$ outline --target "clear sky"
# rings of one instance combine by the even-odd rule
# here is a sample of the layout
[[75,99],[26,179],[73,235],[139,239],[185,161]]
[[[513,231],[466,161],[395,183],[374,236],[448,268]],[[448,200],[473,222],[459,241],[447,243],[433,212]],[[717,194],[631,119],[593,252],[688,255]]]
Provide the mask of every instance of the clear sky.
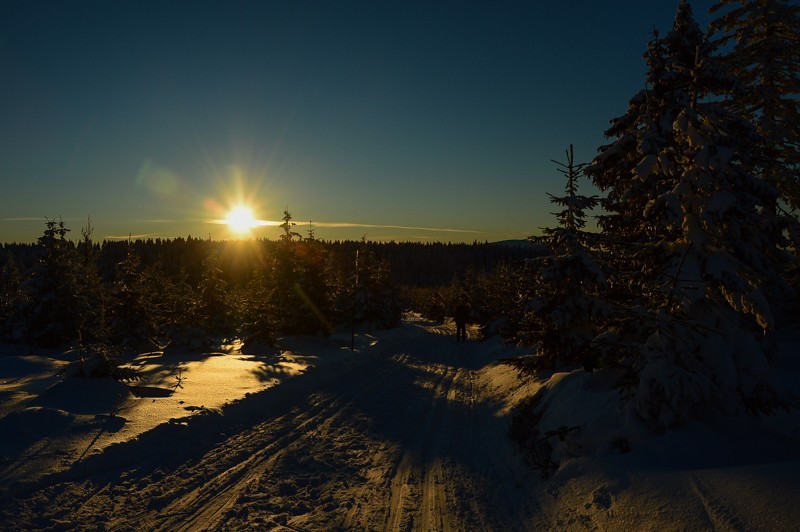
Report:
[[[629,99],[644,85],[645,64],[641,58],[654,27],[669,30],[678,0],[468,2],[414,1],[92,1],[5,0],[0,7],[0,242],[31,242],[42,234],[45,218],[62,217],[75,238],[91,215],[97,239],[133,236],[231,238],[230,226],[219,223],[238,202],[248,205],[261,223],[249,233],[276,239],[280,230],[267,222],[280,219],[287,205],[302,231],[311,220],[318,238],[331,239],[489,241],[526,237],[555,222],[545,192],[561,193],[563,181],[550,159],[564,160],[564,150],[573,142],[577,161],[590,161],[611,118],[624,114]],[[695,16],[704,27],[710,1],[694,1]]]

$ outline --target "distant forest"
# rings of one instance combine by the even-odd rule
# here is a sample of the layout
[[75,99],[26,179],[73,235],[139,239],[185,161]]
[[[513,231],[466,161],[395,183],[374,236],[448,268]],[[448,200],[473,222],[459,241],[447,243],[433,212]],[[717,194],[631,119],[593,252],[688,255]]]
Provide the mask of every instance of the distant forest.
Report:
[[458,299],[501,269],[521,269],[527,259],[541,254],[543,248],[524,241],[501,244],[478,243],[468,244],[352,241],[325,241],[295,233],[290,213],[286,212],[280,238],[225,241],[184,238],[93,242],[91,220],[77,243],[69,237],[71,230],[60,220],[46,220],[44,232],[35,244],[4,244],[0,250],[0,289],[4,298],[0,310],[0,331],[5,340],[51,346],[76,343],[82,351],[146,350],[169,347],[210,348],[223,336],[273,344],[279,334],[329,334],[337,325],[362,323],[369,329],[395,326],[404,310],[415,310],[442,320]]
[[[343,272],[351,273],[355,266],[356,251],[368,253],[376,259],[390,263],[393,279],[401,285],[420,287],[434,287],[444,285],[456,278],[462,278],[469,272],[485,272],[493,270],[498,264],[516,262],[542,254],[547,249],[529,243],[525,240],[493,243],[395,242],[340,240],[315,240],[316,244],[330,254],[333,261]],[[126,256],[130,246],[140,258],[142,268],[160,268],[166,275],[174,278],[185,276],[189,284],[196,285],[201,279],[204,259],[212,254],[218,256],[221,276],[232,287],[245,286],[256,273],[255,264],[274,253],[280,241],[267,238],[221,241],[189,237],[168,239],[156,238],[127,241],[106,241],[92,244],[101,276],[107,280],[113,278],[117,266]],[[34,265],[39,257],[39,244],[4,243],[0,248],[0,264],[5,265],[13,261],[19,269],[26,270]]]

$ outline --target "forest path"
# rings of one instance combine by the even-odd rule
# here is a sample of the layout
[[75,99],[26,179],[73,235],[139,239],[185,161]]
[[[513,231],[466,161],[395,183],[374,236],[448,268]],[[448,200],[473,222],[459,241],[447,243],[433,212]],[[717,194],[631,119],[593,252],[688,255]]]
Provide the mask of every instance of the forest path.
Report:
[[61,524],[82,527],[104,522],[112,528],[173,530],[271,528],[291,530],[345,529],[373,530],[530,529],[537,518],[536,479],[513,451],[506,432],[508,418],[481,370],[497,356],[476,341],[457,344],[451,327],[407,323],[346,363],[295,379],[274,391],[249,397],[221,415],[164,428],[159,438],[144,438],[121,445],[81,471],[77,467],[58,481],[15,501],[17,518],[34,526]]

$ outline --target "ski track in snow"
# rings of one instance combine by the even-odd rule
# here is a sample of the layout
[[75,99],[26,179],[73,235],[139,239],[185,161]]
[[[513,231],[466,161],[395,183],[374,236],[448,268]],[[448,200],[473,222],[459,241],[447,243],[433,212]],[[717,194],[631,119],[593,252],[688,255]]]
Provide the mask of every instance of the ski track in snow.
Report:
[[[689,530],[697,531],[796,530],[800,514],[797,503],[799,462],[796,453],[697,468],[709,451],[734,453],[698,427],[676,432],[677,443],[644,442],[628,454],[588,454],[565,460],[546,482],[524,464],[507,436],[512,405],[531,395],[540,384],[518,380],[515,370],[494,361],[508,355],[499,343],[455,342],[453,327],[413,321],[374,337],[361,336],[362,350],[342,357],[342,340],[300,339],[295,344],[327,359],[309,371],[218,409],[200,409],[189,417],[173,419],[132,439],[79,457],[69,468],[63,465],[70,455],[50,457],[60,464],[51,475],[0,486],[0,530],[57,529],[166,530]],[[679,457],[690,451],[701,454],[687,466],[655,458],[665,445]],[[24,472],[8,461],[0,478],[21,478]],[[25,456],[48,450],[47,437],[31,446]],[[776,438],[767,433],[752,441],[754,450]]]
[[533,528],[540,513],[536,500],[536,474],[528,470],[513,451],[506,430],[508,417],[497,415],[501,405],[490,396],[479,371],[489,362],[477,342],[456,343],[450,326],[426,327],[412,325],[380,342],[374,350],[333,367],[325,367],[231,406],[221,415],[213,413],[160,427],[134,441],[116,445],[4,502],[3,522],[22,527],[92,527],[100,523],[117,530],[277,529],[294,530],[345,529],[370,530],[517,530]]
[[729,532],[742,532],[748,529],[743,524],[738,516],[734,513],[712,493],[708,486],[696,476],[691,476],[691,489],[701,502],[710,522],[713,526],[714,530]]

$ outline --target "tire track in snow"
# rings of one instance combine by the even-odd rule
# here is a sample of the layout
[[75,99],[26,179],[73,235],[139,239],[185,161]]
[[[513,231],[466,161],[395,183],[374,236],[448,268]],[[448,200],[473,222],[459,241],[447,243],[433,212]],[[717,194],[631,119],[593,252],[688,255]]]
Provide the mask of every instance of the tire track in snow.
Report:
[[427,470],[422,487],[422,502],[420,514],[420,528],[426,530],[450,530],[450,511],[445,490],[441,457],[430,457],[431,452],[439,452],[451,442],[446,441],[451,435],[451,421],[450,411],[447,407],[454,397],[454,387],[460,371],[446,368],[433,396],[434,404],[434,414],[430,422],[428,434],[434,434],[434,438],[428,438],[424,443],[423,455],[425,459],[424,466]]
[[[286,388],[247,399],[224,415],[191,421],[188,426],[169,430],[156,466],[139,469],[138,458],[156,459],[151,448],[132,443],[96,465],[119,468],[102,478],[99,491],[90,492],[91,482],[75,478],[56,488],[60,507],[75,507],[89,493],[93,495],[90,505],[79,512],[68,510],[59,513],[42,502],[45,515],[38,523],[63,521],[88,528],[100,522],[114,529],[190,530],[201,529],[354,529],[358,530],[529,529],[538,508],[523,465],[514,454],[488,393],[479,379],[484,361],[469,358],[483,352],[478,343],[457,344],[448,326],[427,330],[413,324],[406,327],[345,365],[285,383]],[[40,502],[22,502],[20,508],[31,512]],[[173,456],[197,440],[198,449]],[[43,490],[36,498],[44,502],[49,492]]]
[[713,526],[714,530],[728,532],[742,532],[748,529],[736,514],[716,497],[711,491],[698,477],[693,475],[690,479],[691,489],[700,501],[710,522]]
[[[210,480],[195,488],[191,492],[172,502],[164,512],[171,517],[157,523],[159,528],[185,530],[201,528],[214,528],[224,516],[224,512],[234,505],[241,494],[279,460],[292,452],[302,453],[308,435],[318,431],[321,425],[331,423],[343,415],[342,402],[351,402],[371,388],[350,387],[351,393],[344,397],[321,394],[312,396],[313,404],[307,411],[297,408],[290,413],[277,419],[265,421],[262,428],[272,427],[278,433],[265,441],[260,436],[264,431],[250,432],[243,437],[249,442],[230,442],[229,447],[239,448],[254,449],[252,456],[220,471]],[[376,387],[392,368],[383,368],[375,374],[372,387]]]
[[[434,366],[436,378],[432,386],[432,392],[426,402],[417,401],[412,419],[404,420],[403,429],[414,434],[410,444],[404,449],[402,457],[392,481],[392,488],[388,506],[387,528],[392,530],[405,529],[412,525],[418,529],[443,529],[449,513],[443,488],[440,481],[442,471],[436,462],[430,468],[431,454],[441,448],[445,427],[446,405],[441,401],[447,398],[457,373],[455,369],[445,366]],[[414,482],[422,485],[413,486]]]
[[213,528],[222,519],[224,512],[235,505],[240,493],[303,438],[301,431],[309,424],[317,421],[330,412],[330,407],[305,418],[296,428],[276,438],[262,450],[257,451],[251,456],[227,469],[224,469],[208,482],[195,488],[187,494],[175,500],[164,511],[170,518],[159,523],[159,528],[181,530],[189,530],[203,528]]
[[[429,375],[428,394],[418,394],[426,399],[415,401],[416,417],[407,413],[402,423],[406,429],[417,434],[405,446],[393,479],[389,507],[391,516],[382,527],[391,530],[495,529],[512,527],[526,529],[535,510],[524,504],[519,508],[509,507],[507,515],[498,519],[494,509],[504,495],[514,495],[506,501],[512,507],[511,501],[522,498],[514,492],[528,484],[521,477],[516,457],[512,457],[513,465],[508,463],[508,455],[502,452],[503,446],[510,446],[503,427],[493,422],[493,414],[486,409],[477,412],[476,370],[463,367],[471,353],[469,344],[456,344],[451,335],[451,328],[438,326],[425,339],[425,347],[418,353],[414,352],[414,344],[409,347],[409,363],[414,368]],[[430,351],[432,345],[437,351],[434,360],[425,360],[425,350]],[[501,486],[504,493],[498,497],[493,492]]]

